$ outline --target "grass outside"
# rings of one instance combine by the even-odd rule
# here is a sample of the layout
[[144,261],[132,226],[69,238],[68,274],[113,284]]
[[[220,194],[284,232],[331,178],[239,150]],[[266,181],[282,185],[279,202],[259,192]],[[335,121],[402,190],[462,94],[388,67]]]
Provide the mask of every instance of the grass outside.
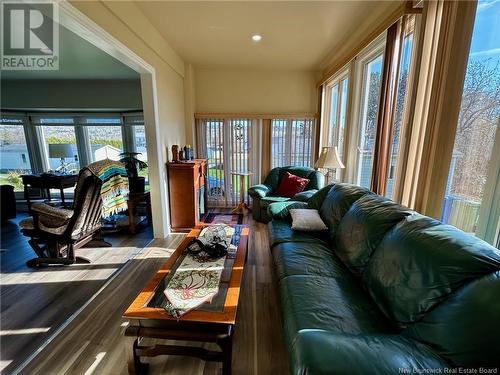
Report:
[[0,184],[3,185],[10,185],[14,186],[14,191],[24,191],[24,187],[22,183],[22,180],[20,176],[22,174],[15,172],[9,172],[7,173],[3,172],[5,173],[0,173]]

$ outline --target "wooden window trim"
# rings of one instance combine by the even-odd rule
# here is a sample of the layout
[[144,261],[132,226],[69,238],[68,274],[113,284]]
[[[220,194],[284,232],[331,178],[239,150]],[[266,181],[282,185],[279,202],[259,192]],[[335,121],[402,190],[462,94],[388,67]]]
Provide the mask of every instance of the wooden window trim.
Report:
[[399,65],[399,40],[398,36],[401,32],[401,22],[399,21],[390,26],[387,33],[381,79],[380,97],[377,116],[377,120],[372,172],[371,181],[371,190],[380,195],[385,195],[389,165],[390,141],[393,128],[393,121],[395,90]]

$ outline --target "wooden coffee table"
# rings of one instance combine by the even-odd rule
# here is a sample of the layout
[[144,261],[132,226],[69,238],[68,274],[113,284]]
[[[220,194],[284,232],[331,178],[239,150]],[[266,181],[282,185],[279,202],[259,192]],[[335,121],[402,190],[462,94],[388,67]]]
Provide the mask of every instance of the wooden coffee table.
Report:
[[[201,229],[193,229],[168,260],[139,294],[122,316],[130,322],[124,333],[128,358],[128,368],[129,374],[146,373],[149,365],[140,361],[141,357],[152,357],[160,355],[175,355],[196,357],[206,361],[222,362],[223,368],[223,374],[231,374],[232,340],[244,268],[246,258],[249,227],[241,225],[235,225],[236,233],[239,233],[239,242],[236,253],[231,257],[227,257],[219,286],[219,292],[213,299],[211,303],[206,303],[193,310],[188,312],[178,320],[170,315],[162,306],[166,299],[163,294],[167,281],[169,273],[177,267],[184,257],[187,244],[198,235]],[[148,346],[142,344],[143,338],[216,343],[221,350],[210,350],[196,346],[166,345],[157,344]]]

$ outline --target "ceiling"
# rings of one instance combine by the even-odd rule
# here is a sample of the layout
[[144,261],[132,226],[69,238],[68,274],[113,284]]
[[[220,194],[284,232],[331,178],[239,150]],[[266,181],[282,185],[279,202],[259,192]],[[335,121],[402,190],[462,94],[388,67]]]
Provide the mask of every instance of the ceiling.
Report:
[[62,26],[61,25],[59,30],[60,38],[60,49],[59,70],[9,70],[2,70],[1,75],[1,80],[18,80],[23,79],[27,80],[50,79],[72,79],[76,80],[81,79],[140,79],[139,74],[127,66]]
[[[184,60],[198,67],[221,67],[267,69],[308,70],[318,70],[322,62],[344,43],[354,33],[367,28],[378,19],[383,18],[401,2],[395,1],[284,1],[271,2],[253,1],[248,2],[230,1],[193,2],[189,1],[136,1],[136,4],[164,37]],[[251,40],[251,36],[257,33],[263,36],[262,42],[256,43]]]

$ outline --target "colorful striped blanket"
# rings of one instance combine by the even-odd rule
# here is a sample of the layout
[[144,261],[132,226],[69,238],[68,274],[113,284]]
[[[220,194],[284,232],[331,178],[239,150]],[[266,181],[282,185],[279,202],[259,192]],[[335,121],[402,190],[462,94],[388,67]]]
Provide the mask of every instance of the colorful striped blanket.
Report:
[[88,167],[92,172],[104,182],[101,189],[101,197],[103,202],[102,217],[106,218],[114,214],[127,210],[127,197],[129,193],[129,183],[127,173],[123,163],[109,159],[105,159],[88,165]]

